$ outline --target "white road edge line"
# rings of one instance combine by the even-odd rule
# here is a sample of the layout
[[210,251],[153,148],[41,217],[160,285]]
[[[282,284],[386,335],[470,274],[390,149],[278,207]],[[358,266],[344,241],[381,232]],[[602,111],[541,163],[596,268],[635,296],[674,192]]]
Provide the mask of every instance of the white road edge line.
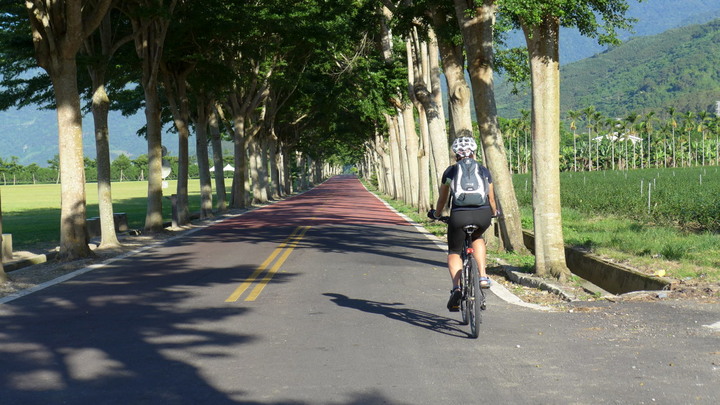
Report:
[[703,325],[703,327],[704,327],[720,331],[720,321],[718,321],[713,324],[707,325]]
[[113,257],[101,263],[98,263],[79,269],[56,278],[26,289],[21,290],[0,299],[0,305],[4,304],[23,297],[44,289],[69,280],[78,276],[103,267],[114,262],[128,257],[179,238],[187,236],[209,226],[214,225],[230,218],[245,214],[250,210],[237,214],[229,215],[198,227],[186,231],[179,235],[141,247],[118,256]]

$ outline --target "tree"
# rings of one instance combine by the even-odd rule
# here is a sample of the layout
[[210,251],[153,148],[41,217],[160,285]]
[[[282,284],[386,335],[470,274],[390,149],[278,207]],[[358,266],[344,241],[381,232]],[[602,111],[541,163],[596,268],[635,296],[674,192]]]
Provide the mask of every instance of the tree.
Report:
[[[441,97],[439,97],[440,90],[438,61],[439,57],[438,43],[433,29],[428,29],[428,41],[421,41],[416,29],[412,35],[413,53],[415,58],[412,88],[413,93],[411,96],[419,103],[418,108],[427,124],[429,142],[424,143],[425,149],[432,155],[431,174],[433,180],[438,179],[450,163],[448,148],[448,135],[446,130],[445,117]],[[431,207],[431,202],[425,200],[419,210],[425,212]]]
[[470,76],[478,124],[484,153],[487,160],[486,164],[492,173],[495,191],[503,213],[500,223],[502,230],[505,250],[523,252],[527,250],[524,245],[519,208],[507,162],[504,143],[499,129],[493,81],[494,65],[493,31],[497,7],[494,0],[485,0],[476,6],[474,1],[462,0],[454,0],[456,17],[461,31],[468,60],[468,69]]
[[[217,47],[222,47],[229,39],[224,24],[216,24],[219,14],[227,13],[225,2],[209,2],[180,2],[173,16],[173,22],[168,31],[160,67],[165,92],[178,136],[179,160],[178,165],[177,199],[178,225],[185,225],[189,220],[188,194],[189,160],[189,143],[191,119],[196,122],[197,152],[201,183],[202,203],[201,214],[203,218],[211,214],[211,190],[207,143],[207,134],[209,111],[215,101],[207,95],[221,90],[232,79],[220,73],[218,60],[223,54]],[[224,15],[223,21],[230,16]],[[222,175],[222,169],[217,172]]]
[[91,252],[87,243],[86,222],[85,180],[82,146],[82,126],[80,100],[77,84],[77,71],[76,56],[85,39],[98,27],[108,10],[111,0],[82,1],[78,0],[66,0],[49,4],[39,0],[25,2],[29,14],[36,57],[39,66],[45,70],[51,78],[57,107],[60,169],[61,179],[61,227],[59,259],[69,260],[89,256]]
[[[683,128],[684,132],[687,137],[687,165],[688,167],[692,166],[692,133],[696,126],[695,113],[691,111],[687,111],[683,116]],[[684,140],[681,140],[681,166],[684,166],[685,156],[685,151],[682,145]]]
[[[201,92],[197,97],[197,104],[194,119],[196,130],[196,146],[201,193],[201,197],[200,218],[204,219],[212,216],[212,188],[209,167],[209,152],[208,148],[209,138],[208,134],[211,112],[213,108],[214,100],[210,99],[206,94]],[[224,177],[223,182],[222,198],[224,199]],[[220,190],[218,190],[218,198],[220,198]]]
[[[645,167],[650,169],[652,162],[652,141],[653,143],[652,135],[654,127],[653,123],[654,119],[655,112],[651,111],[646,114],[644,118],[639,124],[639,128],[641,132],[647,135],[647,161]],[[656,161],[656,168],[657,166],[657,159]],[[642,139],[645,139],[644,135]]]
[[160,64],[165,92],[172,114],[175,127],[178,133],[178,150],[179,156],[177,176],[176,202],[177,224],[181,227],[189,222],[188,193],[189,138],[190,134],[190,107],[187,90],[187,76],[194,67],[194,63],[183,63],[183,61],[173,61],[176,63],[169,63],[164,60]]
[[570,273],[565,261],[565,250],[560,211],[559,144],[559,106],[559,29],[560,21],[553,13],[542,17],[540,21],[530,23],[523,21],[522,25],[530,56],[532,90],[532,142],[533,146],[532,161],[533,211],[535,243],[535,270],[538,275],[543,276],[551,275],[564,282]]
[[120,245],[115,230],[112,201],[111,182],[111,169],[109,139],[108,116],[110,108],[110,101],[106,89],[106,82],[111,60],[120,47],[132,40],[127,21],[121,19],[118,11],[111,8],[102,21],[95,34],[85,39],[84,48],[89,60],[87,67],[91,80],[91,105],[94,123],[95,141],[97,160],[98,206],[99,210],[101,234],[101,241],[99,248],[112,248]]
[[121,154],[111,163],[111,167],[112,177],[119,179],[121,181],[125,178],[129,177],[134,168],[131,160],[125,154]]
[[[559,163],[560,119],[559,31],[561,26],[575,26],[586,36],[597,37],[601,43],[617,43],[615,28],[629,28],[629,20],[623,16],[628,7],[624,0],[592,0],[588,1],[566,0],[498,0],[501,11],[522,28],[526,41],[530,63],[532,90],[533,177],[533,209],[535,240],[536,273],[541,276],[552,276],[562,281],[566,279],[570,273],[566,265],[560,201]],[[603,33],[599,32],[598,15],[604,20]]]
[[218,107],[214,99],[208,112],[208,123],[213,155],[213,164],[215,168],[218,168],[214,173],[215,183],[216,187],[217,203],[216,207],[217,211],[222,212],[226,211],[227,207],[226,202],[226,191],[223,171],[219,169],[220,168],[224,167],[222,146],[221,139],[220,123],[218,111]]
[[570,119],[570,128],[573,132],[573,161],[572,168],[573,166],[573,171],[577,171],[577,135],[576,131],[577,127],[576,122],[580,117],[582,113],[581,111],[567,111],[568,118]]
[[707,124],[710,119],[708,111],[700,111],[698,114],[699,121],[697,130],[701,133],[701,139],[702,137],[701,146],[702,155],[701,158],[701,165],[705,167],[706,149],[705,144],[706,138]]
[[41,105],[48,108],[54,108],[54,97],[51,80],[44,70],[38,68],[31,32],[30,20],[24,2],[4,1],[0,3],[0,61],[0,89],[0,110],[4,110],[14,106],[18,108],[33,105]]
[[453,5],[445,1],[440,2],[433,2],[428,6],[428,11],[432,25],[437,35],[437,40],[444,74],[447,82],[450,125],[453,138],[472,134],[473,130],[470,97],[471,99],[471,90],[465,78],[465,59],[462,42],[459,38],[459,28],[453,10]]
[[676,149],[676,142],[675,131],[678,125],[678,124],[675,118],[676,111],[675,108],[670,107],[666,110],[668,114],[668,124],[671,128],[672,140],[672,166],[677,168]]
[[151,233],[163,230],[162,205],[162,137],[161,106],[158,91],[159,70],[166,35],[177,0],[131,0],[123,3],[122,10],[131,20],[136,52],[141,61],[142,71],[141,83],[144,93],[145,101],[146,130],[148,146],[148,156],[147,174],[148,184],[147,207],[144,230]]

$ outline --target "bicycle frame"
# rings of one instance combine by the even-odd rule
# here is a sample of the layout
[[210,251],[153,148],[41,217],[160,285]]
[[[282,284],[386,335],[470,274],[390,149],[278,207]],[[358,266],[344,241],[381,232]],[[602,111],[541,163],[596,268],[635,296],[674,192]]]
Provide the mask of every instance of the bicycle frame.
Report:
[[[463,230],[466,234],[461,255],[462,265],[460,281],[460,286],[462,293],[462,297],[460,303],[460,309],[462,316],[462,325],[470,323],[470,334],[472,338],[477,338],[479,334],[479,327],[482,320],[482,316],[481,311],[486,309],[485,298],[485,294],[479,285],[479,276],[478,265],[473,256],[474,250],[472,246],[472,235],[479,227],[476,225],[472,224],[463,226]],[[443,217],[439,219],[447,224],[449,217]]]

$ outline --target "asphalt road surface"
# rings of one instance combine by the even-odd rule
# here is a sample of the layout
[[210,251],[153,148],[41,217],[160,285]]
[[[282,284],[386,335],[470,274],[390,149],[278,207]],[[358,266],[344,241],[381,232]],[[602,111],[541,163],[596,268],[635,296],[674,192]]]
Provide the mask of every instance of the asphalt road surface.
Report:
[[469,327],[458,324],[459,315],[445,310],[450,284],[442,248],[364,189],[356,178],[340,175],[306,193],[208,226],[187,236],[154,246],[40,291],[0,305],[0,404],[481,404],[716,404],[720,402],[720,308],[715,304],[673,301],[648,303],[580,303],[563,312],[542,311],[511,304],[491,293],[478,340],[468,338]]

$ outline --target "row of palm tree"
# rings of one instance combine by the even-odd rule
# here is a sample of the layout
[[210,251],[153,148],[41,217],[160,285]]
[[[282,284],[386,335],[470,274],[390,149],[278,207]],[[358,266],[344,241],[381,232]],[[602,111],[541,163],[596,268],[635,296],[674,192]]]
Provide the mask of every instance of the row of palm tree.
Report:
[[[665,109],[661,118],[654,110],[644,114],[632,113],[624,118],[607,117],[592,106],[581,110],[568,111],[562,129],[561,170],[570,171],[620,170],[640,168],[679,167],[720,165],[720,116],[706,111],[678,113],[673,107]],[[510,170],[516,173],[527,173],[531,165],[530,117],[528,111],[521,111],[521,118],[500,120],[505,138]]]

